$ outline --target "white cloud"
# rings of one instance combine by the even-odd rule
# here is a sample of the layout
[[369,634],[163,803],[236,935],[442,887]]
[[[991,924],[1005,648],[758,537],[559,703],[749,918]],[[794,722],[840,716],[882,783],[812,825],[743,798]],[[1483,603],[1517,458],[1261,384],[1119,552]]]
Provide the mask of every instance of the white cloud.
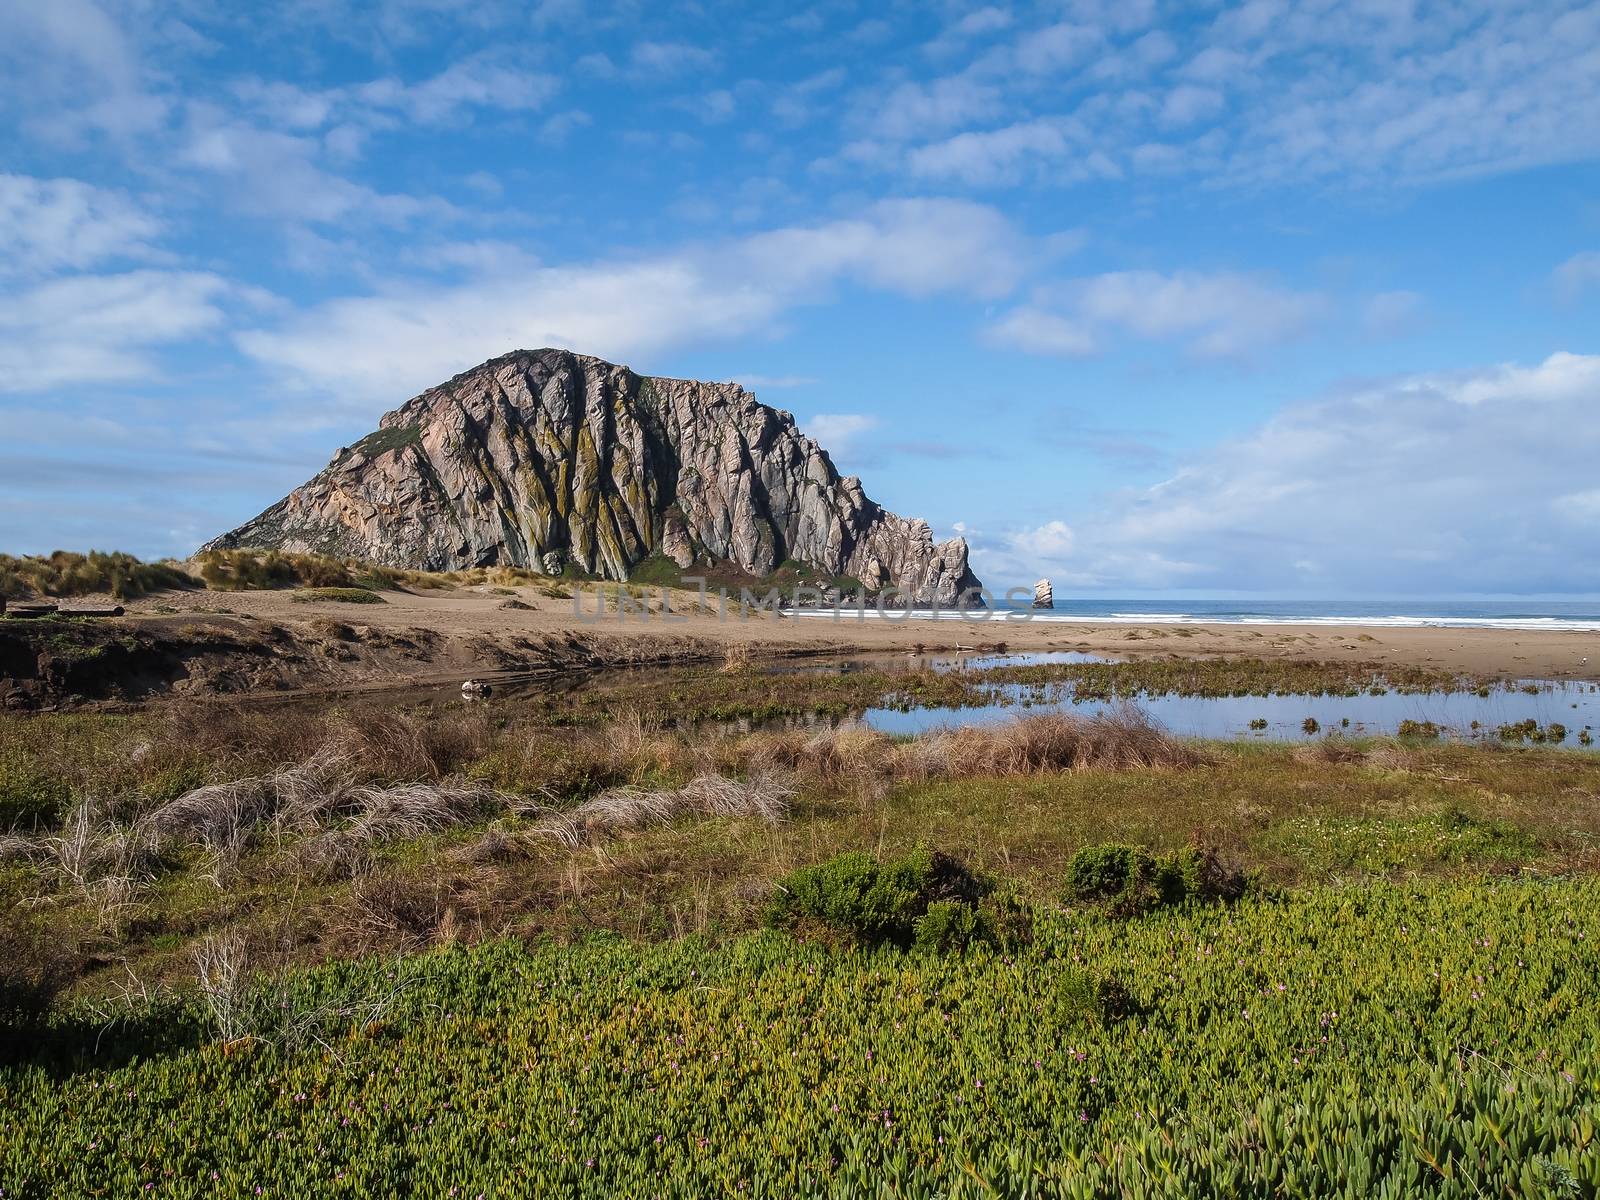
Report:
[[1255,277],[1236,273],[1126,271],[1090,277],[1042,292],[1036,303],[1018,308],[993,323],[986,332],[991,340],[1031,352],[1073,355],[1089,353],[1115,331],[1154,341],[1181,341],[1193,355],[1209,358],[1241,358],[1263,348],[1299,336],[1325,308],[1325,300],[1315,293],[1296,292]]
[[836,66],[821,71],[784,88],[772,103],[772,113],[783,125],[796,126],[813,119],[829,101],[826,96],[848,80],[848,73],[841,67]]
[[5,69],[6,85],[0,92],[0,108],[23,108],[29,128],[56,142],[79,143],[87,133],[100,132],[121,138],[147,133],[161,125],[169,103],[149,89],[136,49],[118,22],[91,0],[53,0],[49,3],[0,4],[0,63]]
[[1600,459],[1600,428],[1592,418],[1600,402],[1600,357],[1559,353],[1534,366],[1503,365],[1468,371],[1407,376],[1348,387],[1319,402],[1289,407],[1251,434],[1196,455],[1169,479],[1153,487],[1108,498],[1103,512],[1073,522],[1074,541],[1052,555],[1031,530],[986,539],[987,564],[1020,578],[1039,571],[1080,586],[1280,591],[1305,585],[1305,564],[1316,565],[1314,586],[1343,594],[1386,595],[1600,590],[1600,491],[1587,486]]
[[1569,302],[1574,301],[1590,288],[1600,287],[1600,251],[1589,251],[1575,254],[1555,269],[1552,276],[1552,281],[1559,296]]
[[868,117],[867,126],[875,137],[893,141],[926,138],[972,121],[986,119],[1001,111],[1001,93],[997,87],[963,76],[952,76],[925,83],[902,83],[892,90]]
[[910,171],[923,178],[954,179],[971,185],[990,186],[1016,180],[1028,164],[1062,161],[1077,152],[1075,144],[1085,136],[1081,126],[1069,119],[1047,118],[1016,123],[999,129],[979,132],[970,131],[913,149],[906,158]]
[[1551,504],[1558,514],[1569,520],[1586,524],[1600,522],[1600,489],[1592,489],[1559,496]]
[[289,134],[236,121],[213,106],[190,104],[189,123],[178,159],[184,165],[226,181],[232,201],[242,211],[255,215],[324,223],[359,217],[390,224],[402,223],[425,213],[446,214],[450,207],[442,201],[421,199],[406,194],[384,194],[328,171],[318,164],[322,146],[316,137]]
[[817,414],[804,421],[802,425],[803,431],[836,458],[847,456],[855,451],[861,438],[879,427],[878,418],[864,414]]
[[0,174],[0,275],[9,272],[31,273],[84,268],[111,258],[147,258],[153,253],[149,244],[163,229],[160,222],[123,194],[71,179],[40,179],[22,175]]
[[1031,560],[1048,561],[1059,560],[1072,553],[1076,543],[1076,533],[1062,520],[1052,520],[1037,527],[1012,533],[1007,539],[1009,549],[1016,555],[1025,556]]
[[375,399],[393,401],[512,348],[557,345],[618,360],[663,349],[770,332],[789,308],[823,298],[830,288],[846,280],[913,297],[945,292],[983,297],[1004,294],[1026,269],[1029,245],[995,209],[962,201],[931,200],[880,201],[853,218],[784,229],[636,260],[473,270],[458,286],[394,280],[372,294],[327,300],[279,325],[245,332],[237,339],[245,353],[306,383],[365,405]]
[[957,290],[988,298],[1003,295],[1011,289],[1025,269],[1026,243],[1000,211],[985,205],[949,199],[904,199],[879,201],[857,217],[754,235],[740,244],[739,256],[754,268],[757,278],[788,279],[801,286],[843,275],[897,293],[918,297]]
[[1023,34],[1015,43],[1012,60],[1016,68],[1028,73],[1043,74],[1078,65],[1101,44],[1102,38],[1100,31],[1092,26],[1066,21]]
[[381,79],[350,90],[353,100],[376,109],[392,111],[424,124],[441,124],[457,120],[465,109],[482,108],[515,111],[541,108],[559,88],[556,79],[546,74],[532,72],[499,60],[495,55],[483,53],[453,63],[440,73],[411,85],[392,78]]
[[543,122],[540,128],[540,141],[550,145],[563,145],[572,134],[591,125],[593,120],[586,111],[574,109],[554,114]]
[[[1587,0],[1471,0],[1454,6],[1371,3],[1244,4],[1224,12],[1211,26],[1198,23],[1146,31],[1153,8],[1130,14],[1081,5],[1053,25],[1018,24],[999,45],[971,45],[952,28],[928,46],[942,62],[966,52],[971,59],[941,80],[898,80],[894,103],[873,123],[853,127],[857,152],[834,155],[891,173],[903,165],[896,144],[913,143],[920,173],[988,187],[1030,177],[1029,163],[1058,164],[1069,148],[1048,132],[1071,120],[1083,126],[1083,139],[1110,164],[1133,161],[1238,186],[1325,180],[1358,185],[1389,181],[1412,185],[1600,157],[1600,73],[1593,48],[1600,43],[1600,10]],[[982,158],[984,127],[1003,115],[1014,132],[995,141],[987,166]],[[1050,176],[1057,185],[1077,182],[1091,175],[1067,170]]]
[[990,325],[984,332],[984,339],[992,345],[1021,350],[1028,353],[1065,357],[1084,357],[1095,353],[1098,348],[1093,332],[1082,323],[1025,305],[1014,309]]
[[633,46],[630,58],[634,70],[653,75],[666,76],[709,69],[715,65],[717,57],[713,51],[682,41],[641,41]]
[[219,328],[225,317],[218,301],[231,290],[226,281],[210,273],[143,270],[116,275],[76,276],[54,280],[0,298],[0,391],[29,392],[80,384],[124,382],[152,378],[159,372],[150,352],[155,347],[189,339]]
[[1013,13],[1008,9],[990,5],[972,10],[954,22],[923,48],[931,58],[942,58],[954,53],[974,39],[986,37],[1010,28],[1014,21]]
[[1187,84],[1182,84],[1168,93],[1162,104],[1161,119],[1167,125],[1184,126],[1213,117],[1220,113],[1224,105],[1223,94],[1216,89]]

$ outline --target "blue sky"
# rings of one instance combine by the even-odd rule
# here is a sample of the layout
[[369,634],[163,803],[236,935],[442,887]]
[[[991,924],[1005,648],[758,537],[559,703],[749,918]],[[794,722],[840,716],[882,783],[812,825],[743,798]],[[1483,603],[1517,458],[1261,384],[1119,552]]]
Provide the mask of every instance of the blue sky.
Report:
[[0,8],[0,550],[106,547],[175,555],[257,513],[413,393],[511,347],[567,346],[659,374],[742,381],[816,435],[887,506],[968,536],[979,575],[1001,587],[1050,575],[1059,593],[1375,596],[1600,593],[1600,3],[1356,2],[725,5],[473,0],[291,0],[270,6],[190,0],[56,0]]

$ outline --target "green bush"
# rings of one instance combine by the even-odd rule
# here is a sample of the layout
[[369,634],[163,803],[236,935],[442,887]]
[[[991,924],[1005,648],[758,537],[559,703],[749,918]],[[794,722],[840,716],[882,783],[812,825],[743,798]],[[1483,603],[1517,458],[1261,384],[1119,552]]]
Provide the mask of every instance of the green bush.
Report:
[[989,924],[979,905],[993,890],[993,884],[948,855],[924,847],[902,857],[881,862],[865,851],[847,852],[822,863],[800,868],[781,881],[767,912],[767,922],[776,927],[823,929],[862,945],[888,944],[944,951],[959,949],[973,942],[992,940]]
[[299,604],[320,601],[359,604],[381,604],[386,602],[382,596],[366,588],[352,587],[316,587],[297,592],[291,599]]
[[925,912],[913,922],[913,945],[915,949],[937,953],[957,952],[981,937],[981,919],[977,907],[956,901],[937,901],[928,905]]
[[1216,850],[1195,845],[1170,854],[1155,856],[1142,846],[1112,843],[1083,847],[1068,862],[1065,890],[1069,901],[1106,904],[1115,914],[1132,915],[1186,902],[1212,903],[1237,901],[1247,889],[1244,874],[1225,865]]
[[1095,973],[1079,968],[1061,970],[1057,977],[1054,992],[1054,1017],[1058,1023],[1068,1026],[1083,1023],[1108,1026],[1136,1012],[1136,1004],[1126,985],[1114,976]]
[[66,780],[38,764],[11,760],[9,756],[0,760],[0,831],[54,826],[71,800],[71,788]]

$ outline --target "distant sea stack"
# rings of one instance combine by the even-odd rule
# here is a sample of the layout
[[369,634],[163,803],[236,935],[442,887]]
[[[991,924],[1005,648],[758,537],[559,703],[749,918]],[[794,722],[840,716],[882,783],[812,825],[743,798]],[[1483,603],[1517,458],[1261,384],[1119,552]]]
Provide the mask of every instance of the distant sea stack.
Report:
[[964,591],[981,587],[968,565],[968,547],[960,537],[936,543],[925,520],[897,517],[866,497],[858,477],[840,477],[824,449],[798,431],[791,414],[768,407],[737,385],[648,377],[596,358],[550,349],[505,354],[423,393],[383,417],[376,432],[338,453],[322,472],[249,522],[203,548],[273,548],[364,559],[396,567],[436,571],[505,564],[556,573],[566,561],[606,579],[624,580],[639,563],[659,553],[685,569],[699,563],[728,563],[761,578],[793,559],[829,576],[858,580],[872,594],[893,586],[916,601],[950,604]]
[[1032,607],[1036,609],[1053,609],[1053,590],[1049,579],[1040,579],[1035,586]]

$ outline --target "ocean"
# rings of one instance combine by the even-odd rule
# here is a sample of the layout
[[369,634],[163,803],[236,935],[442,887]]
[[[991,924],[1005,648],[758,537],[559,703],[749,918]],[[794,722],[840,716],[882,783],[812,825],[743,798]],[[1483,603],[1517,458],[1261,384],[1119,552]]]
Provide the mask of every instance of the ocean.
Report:
[[[1147,625],[1203,622],[1248,625],[1342,625],[1372,627],[1441,627],[1600,632],[1600,601],[1479,601],[1221,600],[1077,599],[1058,597],[1052,611],[997,605],[987,619]],[[882,615],[868,607],[865,618],[895,620],[906,616],[958,620],[964,615],[954,611],[892,611]],[[832,610],[790,610],[799,617],[832,618]],[[841,616],[846,620],[857,619],[857,609],[846,606]],[[965,617],[978,624],[981,613],[972,612]]]

